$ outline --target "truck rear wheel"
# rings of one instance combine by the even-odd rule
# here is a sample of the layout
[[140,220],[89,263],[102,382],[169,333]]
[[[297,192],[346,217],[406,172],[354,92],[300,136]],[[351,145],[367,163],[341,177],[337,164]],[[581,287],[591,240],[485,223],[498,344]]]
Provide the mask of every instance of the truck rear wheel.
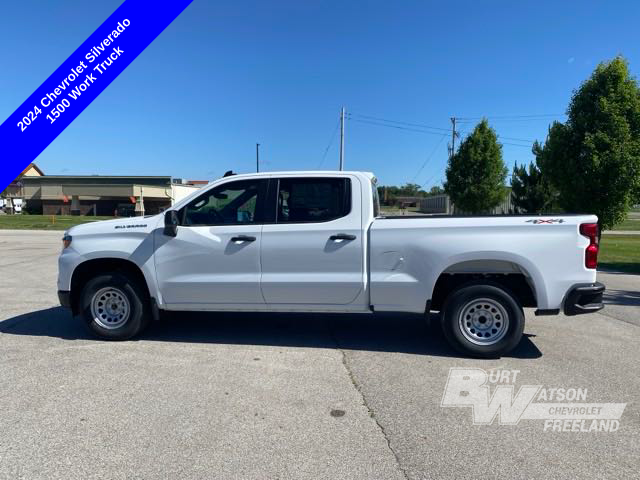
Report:
[[129,339],[139,333],[146,327],[149,318],[148,303],[142,289],[124,274],[115,272],[99,275],[89,280],[83,289],[80,298],[80,312],[92,333],[103,339],[112,340],[124,340]]
[[443,309],[442,324],[444,334],[449,343],[457,350],[462,353],[476,357],[487,358],[499,357],[515,348],[522,338],[525,323],[523,310],[515,298],[501,287],[489,284],[476,284],[464,286],[450,294],[446,301]]

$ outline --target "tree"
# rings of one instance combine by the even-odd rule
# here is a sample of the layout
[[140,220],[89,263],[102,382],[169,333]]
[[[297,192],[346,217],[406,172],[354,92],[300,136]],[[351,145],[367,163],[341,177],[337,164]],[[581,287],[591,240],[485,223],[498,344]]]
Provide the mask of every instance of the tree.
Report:
[[411,183],[408,183],[401,187],[400,188],[398,194],[401,196],[426,196],[426,192],[422,190],[420,185]]
[[609,62],[598,65],[592,75],[575,91],[568,107],[566,123],[554,122],[549,130],[547,138],[538,158],[542,173],[558,189],[560,205],[568,211],[595,213],[598,217],[601,228],[609,228],[624,220],[627,211],[640,186],[640,92],[636,80],[630,75],[627,62],[620,56]]
[[[517,210],[526,213],[532,213],[539,214],[545,212],[550,208],[554,198],[554,194],[552,188],[547,180],[543,175],[536,163],[531,162],[527,169],[525,165],[520,166],[516,163],[513,169],[511,182],[512,190],[512,201]],[[543,148],[536,141],[532,149],[533,153],[537,156]]]
[[444,194],[445,193],[443,188],[439,186],[434,186],[429,190],[428,195],[428,196],[432,196]]
[[397,197],[401,196],[412,197],[426,197],[427,193],[417,184],[408,183],[401,187],[393,186],[379,186],[378,189],[379,196],[383,205],[394,205],[397,201]]
[[446,181],[444,185],[445,192],[450,196],[454,204],[463,211],[478,213],[488,211],[497,206],[504,200],[507,171],[502,158],[502,146],[498,143],[496,133],[489,125],[487,120],[483,119],[469,136],[463,140],[457,152],[450,158],[446,171]]

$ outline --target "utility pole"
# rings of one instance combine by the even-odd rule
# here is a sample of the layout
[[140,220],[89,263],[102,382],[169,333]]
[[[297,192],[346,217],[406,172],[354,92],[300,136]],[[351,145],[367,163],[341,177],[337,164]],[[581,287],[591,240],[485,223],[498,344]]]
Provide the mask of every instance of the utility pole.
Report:
[[256,143],[256,172],[259,172],[259,148],[260,144],[258,143]]
[[450,119],[452,123],[452,140],[450,154],[450,159],[455,153],[455,139],[457,134],[456,129],[456,117],[451,117]]
[[341,172],[344,168],[344,144],[345,122],[345,107],[342,107],[341,111],[340,122],[341,129],[340,138],[340,154],[339,169]]

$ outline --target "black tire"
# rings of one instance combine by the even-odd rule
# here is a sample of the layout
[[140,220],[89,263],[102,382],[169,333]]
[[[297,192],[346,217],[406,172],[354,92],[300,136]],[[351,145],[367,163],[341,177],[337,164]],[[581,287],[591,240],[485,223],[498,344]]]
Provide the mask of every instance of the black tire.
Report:
[[[474,284],[464,286],[450,294],[444,304],[442,315],[442,325],[444,336],[453,348],[466,355],[481,358],[496,358],[509,352],[519,344],[523,335],[525,320],[522,308],[514,296],[501,286],[490,284]],[[483,305],[474,313],[474,309],[479,304]],[[486,311],[483,307],[490,307]]]
[[[140,286],[125,274],[117,272],[112,272],[98,275],[89,280],[82,291],[79,302],[79,312],[91,332],[102,339],[111,340],[127,340],[141,332],[147,325],[150,317],[148,297]],[[115,316],[105,313],[108,306],[100,306],[97,302],[92,310],[92,302],[96,299],[104,298],[105,294],[108,302],[111,297],[116,305],[126,305],[119,310],[113,310]],[[109,292],[113,297],[107,296]]]

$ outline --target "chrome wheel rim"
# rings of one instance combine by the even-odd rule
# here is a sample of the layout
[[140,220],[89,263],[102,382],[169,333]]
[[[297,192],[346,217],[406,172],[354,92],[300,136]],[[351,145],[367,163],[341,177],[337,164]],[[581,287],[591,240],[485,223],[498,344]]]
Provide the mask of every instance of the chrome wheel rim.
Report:
[[128,321],[131,309],[129,301],[126,295],[120,289],[113,287],[107,287],[101,289],[94,294],[91,303],[91,313],[95,322],[102,327],[108,329],[115,329],[120,327]]
[[470,301],[461,308],[458,320],[460,331],[467,340],[477,345],[491,345],[496,343],[502,339],[507,333],[509,325],[509,317],[504,307],[498,302],[494,300],[486,298],[478,298]]

